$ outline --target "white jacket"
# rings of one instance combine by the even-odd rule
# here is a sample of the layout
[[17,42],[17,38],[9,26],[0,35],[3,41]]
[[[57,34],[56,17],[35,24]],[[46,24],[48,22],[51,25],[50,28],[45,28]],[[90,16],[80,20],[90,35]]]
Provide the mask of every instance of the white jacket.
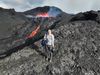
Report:
[[47,40],[47,45],[52,45],[54,48],[54,35],[52,33],[51,35],[45,34],[44,39]]

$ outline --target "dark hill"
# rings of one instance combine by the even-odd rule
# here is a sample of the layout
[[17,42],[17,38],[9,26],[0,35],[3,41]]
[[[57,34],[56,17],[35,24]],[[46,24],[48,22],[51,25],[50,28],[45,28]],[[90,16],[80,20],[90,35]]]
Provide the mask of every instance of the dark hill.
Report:
[[94,10],[82,13],[79,13],[74,16],[71,20],[72,21],[81,21],[84,20],[82,21],[89,20],[95,21],[99,23],[100,23],[100,12],[98,11],[92,11]]
[[[27,32],[27,27],[28,29],[31,25],[31,24],[25,16],[14,11],[14,9],[6,9],[0,8],[0,54],[3,52],[8,51],[6,50],[13,48],[15,46],[15,42],[16,44],[16,46],[23,43],[24,41],[25,43],[24,36],[25,36],[31,32]],[[23,38],[22,42],[17,42],[15,41],[21,38]],[[30,31],[32,31],[31,29]]]
[[56,13],[58,14],[63,13],[61,12],[63,11],[58,8],[53,6],[49,7],[51,6],[46,6],[42,7],[38,7],[24,12],[25,15],[34,15],[34,16],[41,13],[49,13],[49,11],[51,15],[53,12],[53,14]]

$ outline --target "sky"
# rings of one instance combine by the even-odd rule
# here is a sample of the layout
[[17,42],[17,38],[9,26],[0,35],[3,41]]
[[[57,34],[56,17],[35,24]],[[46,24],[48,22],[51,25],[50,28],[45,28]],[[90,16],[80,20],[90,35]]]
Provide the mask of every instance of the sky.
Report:
[[100,0],[0,0],[0,7],[7,8],[13,8],[17,11],[23,12],[24,11],[35,8],[35,7],[46,6],[55,6],[63,10],[64,12],[69,13],[76,13],[74,14],[81,12],[83,12],[91,10],[100,10]]

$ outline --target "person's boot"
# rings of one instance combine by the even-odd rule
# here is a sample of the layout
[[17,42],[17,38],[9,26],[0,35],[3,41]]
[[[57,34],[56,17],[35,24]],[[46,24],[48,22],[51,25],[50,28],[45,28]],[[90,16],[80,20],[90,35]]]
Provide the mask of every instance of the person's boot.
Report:
[[50,54],[50,58],[49,62],[52,62],[52,53]]
[[50,59],[49,62],[52,62],[52,59]]
[[46,61],[48,61],[48,57],[47,56]]

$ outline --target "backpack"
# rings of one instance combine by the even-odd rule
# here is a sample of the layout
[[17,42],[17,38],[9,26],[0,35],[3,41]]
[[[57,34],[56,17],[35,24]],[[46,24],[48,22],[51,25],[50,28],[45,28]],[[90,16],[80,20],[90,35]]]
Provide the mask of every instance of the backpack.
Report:
[[43,39],[42,38],[41,44],[42,46],[46,46],[46,45],[48,41]]
[[[47,42],[48,44],[48,39],[43,39],[42,38],[41,44],[42,46],[46,46]],[[47,32],[46,34],[46,38],[47,38]]]

